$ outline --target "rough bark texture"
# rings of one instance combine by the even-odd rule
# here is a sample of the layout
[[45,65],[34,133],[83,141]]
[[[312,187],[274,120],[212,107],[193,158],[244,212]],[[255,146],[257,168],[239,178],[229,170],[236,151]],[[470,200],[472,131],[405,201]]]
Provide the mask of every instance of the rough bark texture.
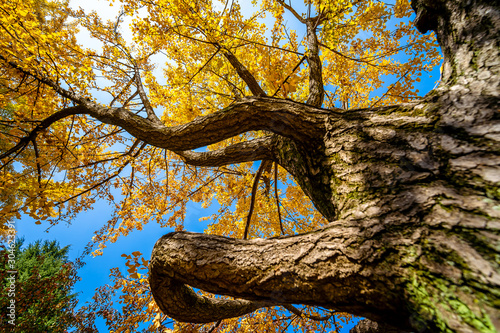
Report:
[[[237,315],[262,306],[292,303],[317,305],[363,316],[381,324],[367,324],[355,332],[388,331],[389,325],[401,330],[424,331],[493,332],[500,330],[500,272],[500,198],[499,43],[500,27],[498,5],[492,1],[422,1],[411,2],[417,14],[416,24],[421,31],[435,30],[445,56],[442,84],[422,101],[410,104],[344,112],[326,111],[300,104],[301,110],[309,110],[308,134],[297,140],[299,134],[285,135],[284,122],[266,129],[276,134],[272,145],[273,159],[289,171],[312,200],[317,208],[331,223],[327,228],[303,235],[270,239],[242,240],[182,232],[165,235],[156,244],[152,254],[150,282],[155,299],[165,313],[180,321],[212,321]],[[213,301],[206,299],[182,301],[177,295],[186,284],[210,292],[248,300],[252,306],[239,300]],[[189,304],[211,303],[196,315]],[[222,302],[223,312],[212,302]]]
[[[43,130],[62,118],[77,114],[86,114],[105,123],[119,126],[144,143],[178,152],[190,165],[213,166],[257,160],[272,160],[287,169],[320,211],[331,223],[324,229],[301,235],[268,239],[241,240],[182,232],[165,235],[155,244],[150,265],[150,285],[155,300],[164,313],[179,321],[210,322],[241,315],[266,306],[297,304],[317,305],[366,317],[378,324],[363,322],[358,331],[394,329],[424,332],[500,332],[500,60],[500,14],[497,2],[482,0],[414,0],[412,5],[417,14],[416,25],[423,32],[434,30],[445,54],[442,84],[422,100],[411,104],[356,110],[326,110],[320,108],[323,97],[320,63],[316,57],[315,22],[298,17],[308,28],[310,75],[311,86],[308,104],[263,96],[257,83],[235,58],[230,59],[255,96],[245,98],[220,111],[180,126],[168,127],[158,122],[152,114],[142,117],[125,108],[108,107],[95,103],[60,86],[40,73],[31,72],[0,54],[3,64],[48,86],[77,105],[52,114],[0,158],[17,154]],[[200,153],[189,151],[253,130],[267,130],[271,136],[231,146],[214,152]],[[240,299],[215,299],[197,296],[188,286]],[[142,103],[147,104],[147,95],[141,94]]]
[[319,45],[316,33],[316,29],[321,17],[311,18],[306,21],[306,37],[308,49],[308,53],[307,57],[309,66],[309,95],[306,104],[318,107],[322,106],[325,94],[322,76],[322,64],[319,55]]

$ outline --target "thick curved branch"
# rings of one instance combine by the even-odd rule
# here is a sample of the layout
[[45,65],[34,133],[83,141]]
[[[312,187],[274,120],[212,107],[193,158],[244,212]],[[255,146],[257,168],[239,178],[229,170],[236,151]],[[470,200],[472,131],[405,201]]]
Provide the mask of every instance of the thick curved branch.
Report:
[[218,150],[205,152],[181,151],[183,152],[175,152],[182,157],[185,163],[196,166],[215,167],[238,163],[262,160],[274,160],[274,143],[272,135],[265,137],[235,144]]
[[[174,272],[163,271],[158,265],[155,266],[156,261],[150,266],[149,283],[155,300],[162,312],[170,317],[182,322],[201,323],[207,323],[229,318],[237,317],[254,311],[260,308],[275,305],[273,302],[252,301],[244,300],[232,300],[216,298],[210,298],[198,295],[190,288],[186,286],[173,277]],[[162,239],[169,236],[167,235],[157,242],[156,246],[161,246]]]
[[[164,275],[160,276],[153,272],[150,275],[150,288],[158,291],[154,296],[155,301],[163,313],[181,322],[200,323],[208,323],[224,319],[238,317],[255,311],[260,308],[274,305],[270,303],[249,301],[245,300],[232,300],[212,298],[198,295],[190,288]],[[166,289],[170,292],[165,293]]]
[[320,140],[325,130],[325,116],[332,116],[334,111],[321,110],[299,103],[291,101],[266,97],[248,97],[220,111],[203,117],[199,117],[191,122],[180,126],[167,127],[140,116],[125,108],[112,108],[95,103],[73,92],[63,88],[53,81],[38,74],[29,72],[16,64],[8,61],[0,54],[0,59],[5,61],[8,65],[35,78],[40,82],[52,88],[60,95],[80,105],[78,111],[68,114],[87,114],[104,123],[119,126],[138,139],[156,147],[168,149],[172,151],[183,151],[203,147],[249,131],[264,130],[299,141]]
[[[390,321],[404,327],[408,324],[399,322],[398,316],[390,317],[397,312],[401,313],[401,304],[394,296],[398,287],[384,282],[384,272],[371,272],[363,269],[357,250],[347,248],[361,232],[359,228],[342,226],[337,229],[330,228],[315,232],[296,236],[267,239],[240,240],[211,235],[181,232],[167,234],[158,240],[153,250],[150,268],[150,280],[151,290],[157,303],[163,311],[175,319],[183,321],[204,317],[205,311],[201,305],[191,300],[192,296],[185,289],[187,285],[213,293],[276,305],[289,304],[300,304],[315,305],[368,317],[377,320]],[[183,307],[191,303],[196,304],[195,308]],[[211,317],[209,321],[216,321],[222,317]],[[184,295],[188,295],[186,300],[180,302]],[[379,300],[374,304],[373,299]]]
[[235,103],[220,111],[206,116],[200,117],[189,123],[172,127],[158,126],[128,110],[119,108],[113,109],[106,108],[94,103],[89,102],[88,114],[105,123],[119,126],[135,137],[154,146],[175,151],[182,151],[207,146],[246,132],[258,130],[266,130],[285,137],[299,141],[319,140],[325,131],[324,122],[327,115],[332,115],[333,111],[319,110],[293,101],[262,97],[251,97]]

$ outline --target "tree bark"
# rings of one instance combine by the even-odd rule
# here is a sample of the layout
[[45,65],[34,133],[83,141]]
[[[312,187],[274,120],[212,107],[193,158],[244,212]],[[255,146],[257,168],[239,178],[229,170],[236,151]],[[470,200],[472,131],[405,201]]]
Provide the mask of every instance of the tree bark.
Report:
[[[180,232],[164,235],[154,246],[150,268],[151,289],[156,301],[164,313],[179,321],[208,322],[240,315],[261,307],[290,303],[316,305],[350,313],[402,330],[425,331],[490,332],[500,331],[500,191],[499,48],[500,22],[498,5],[491,1],[466,1],[423,0],[411,2],[417,14],[416,25],[421,31],[434,30],[445,55],[442,84],[419,102],[395,106],[337,112],[300,105],[307,114],[317,113],[317,121],[309,123],[308,135],[303,135],[301,140],[271,126],[267,129],[275,134],[271,158],[289,171],[320,211],[331,223],[324,229],[301,235],[268,239],[240,240],[208,235]],[[243,300],[213,300],[194,295],[186,285],[217,294],[235,297]]]

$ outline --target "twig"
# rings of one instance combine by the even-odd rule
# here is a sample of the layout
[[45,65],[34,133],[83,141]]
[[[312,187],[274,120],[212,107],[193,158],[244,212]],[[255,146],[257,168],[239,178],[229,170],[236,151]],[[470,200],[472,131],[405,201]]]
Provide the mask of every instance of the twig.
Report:
[[138,92],[141,100],[142,101],[147,113],[147,119],[154,123],[158,125],[164,125],[155,113],[145,92],[141,80],[140,75],[139,68],[135,63],[134,65],[135,75],[134,75]]
[[218,48],[217,49],[203,65],[198,70],[189,80],[183,87],[183,88],[189,84],[190,84],[193,79],[207,66],[210,62],[219,52],[220,51],[220,47],[217,46],[219,45],[214,45]]
[[278,181],[278,165],[279,164],[275,163],[274,174],[275,182],[274,186],[275,194],[277,209],[278,216],[281,233],[283,235],[285,234],[284,231],[281,214],[280,207],[280,202],[278,192],[278,185],[277,187]]
[[[306,20],[300,15],[296,12],[294,8],[287,4],[283,1],[281,0],[277,0],[277,2],[281,4],[281,5],[292,13],[292,15],[296,17],[300,22],[305,24],[306,22]],[[310,10],[310,6],[309,9]],[[308,12],[310,13],[310,11]]]
[[396,85],[398,83],[404,78],[405,78],[408,73],[409,73],[410,69],[408,69],[395,83],[391,85],[387,91],[374,103],[369,107],[372,108],[376,106]]
[[34,138],[31,140],[33,145],[35,156],[35,160],[37,171],[37,180],[39,188],[40,191],[41,189],[41,185],[42,175],[39,159],[40,158],[38,149],[36,141],[36,139]]

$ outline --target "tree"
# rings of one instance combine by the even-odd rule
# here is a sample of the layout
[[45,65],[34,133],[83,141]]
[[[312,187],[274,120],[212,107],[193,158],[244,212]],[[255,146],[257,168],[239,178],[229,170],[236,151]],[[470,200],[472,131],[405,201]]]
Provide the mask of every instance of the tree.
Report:
[[[77,302],[76,295],[71,293],[74,284],[77,280],[76,272],[72,263],[68,261],[68,246],[61,248],[56,241],[35,242],[23,248],[24,239],[16,240],[15,249],[15,270],[3,269],[0,276],[3,291],[0,300],[2,319],[2,327],[8,332],[66,332],[68,328],[75,326],[77,321],[74,311]],[[0,254],[1,266],[7,269],[8,252],[3,245]],[[15,299],[15,318],[8,317],[8,307],[11,299]],[[16,272],[13,284],[15,288],[10,288],[12,272]],[[13,324],[7,321],[13,319]]]
[[[100,247],[152,219],[162,221],[167,211],[173,213],[165,223],[181,230],[187,199],[209,204],[215,194],[223,203],[219,221],[208,229],[212,234],[197,234],[180,231],[166,235],[157,241],[149,265],[149,283],[156,305],[168,316],[182,322],[203,323],[241,316],[260,309],[281,306],[301,314],[292,304],[315,306],[362,316],[381,325],[364,322],[365,330],[390,326],[397,330],[494,332],[500,330],[498,293],[500,281],[498,257],[500,184],[499,133],[499,7],[492,1],[412,0],[412,6],[417,15],[415,23],[421,34],[433,30],[444,54],[441,84],[423,98],[416,98],[412,85],[419,71],[433,65],[424,58],[436,59],[430,35],[419,35],[402,22],[392,33],[387,28],[389,17],[409,16],[408,2],[398,0],[393,7],[371,2],[311,2],[306,16],[284,1],[261,1],[262,9],[277,18],[270,45],[263,40],[262,27],[255,19],[244,20],[235,4],[215,10],[211,3],[176,1],[163,2],[125,1],[123,11],[116,22],[103,23],[96,14],[75,13],[87,29],[104,44],[102,54],[77,46],[72,30],[42,32],[35,26],[26,34],[15,18],[2,17],[4,30],[18,33],[2,36],[0,60],[5,64],[11,96],[26,93],[35,107],[16,115],[19,137],[1,157],[5,165],[22,150],[37,157],[21,161],[27,170],[22,182],[32,182],[22,205],[3,208],[7,214],[22,209],[36,218],[62,219],[91,206],[98,196],[116,204],[116,216],[94,237]],[[270,200],[270,181],[274,163],[276,193],[278,180],[285,182],[284,168],[313,204],[316,212],[292,185],[283,200]],[[307,30],[302,54],[295,34],[284,42],[283,11],[290,11]],[[124,14],[146,10],[149,14],[132,22],[136,37],[134,47],[129,46],[118,29]],[[379,86],[385,72],[400,75],[382,97],[369,100],[368,93]],[[168,55],[163,86],[154,76],[152,54]],[[388,64],[387,54],[398,51],[407,36],[410,59],[405,63]],[[142,265],[135,254],[128,260],[134,280],[122,284],[129,290],[146,277],[135,270]],[[288,210],[292,205],[303,220],[286,224],[278,207]],[[111,95],[110,103],[94,100],[89,89],[101,89]],[[194,293],[190,286],[207,292],[236,298],[216,298]],[[253,182],[252,164],[232,165],[262,160]],[[355,39],[361,30],[369,30],[374,38]],[[339,93],[325,92],[325,83],[339,86]],[[121,189],[121,202],[116,203],[111,187]],[[93,76],[99,73],[109,82],[98,85]],[[303,234],[279,236],[303,231],[302,222],[312,221]],[[19,185],[12,179],[3,177],[3,186]],[[25,119],[38,120],[38,126],[29,125]],[[234,205],[236,209],[229,214],[225,208]],[[337,99],[345,109],[334,108]],[[120,178],[123,172],[130,172],[129,178]],[[209,146],[203,153],[193,149]],[[122,154],[111,150],[126,147]],[[58,171],[62,180],[52,180]],[[126,304],[138,303],[125,297]],[[24,10],[16,10],[29,19]]]

